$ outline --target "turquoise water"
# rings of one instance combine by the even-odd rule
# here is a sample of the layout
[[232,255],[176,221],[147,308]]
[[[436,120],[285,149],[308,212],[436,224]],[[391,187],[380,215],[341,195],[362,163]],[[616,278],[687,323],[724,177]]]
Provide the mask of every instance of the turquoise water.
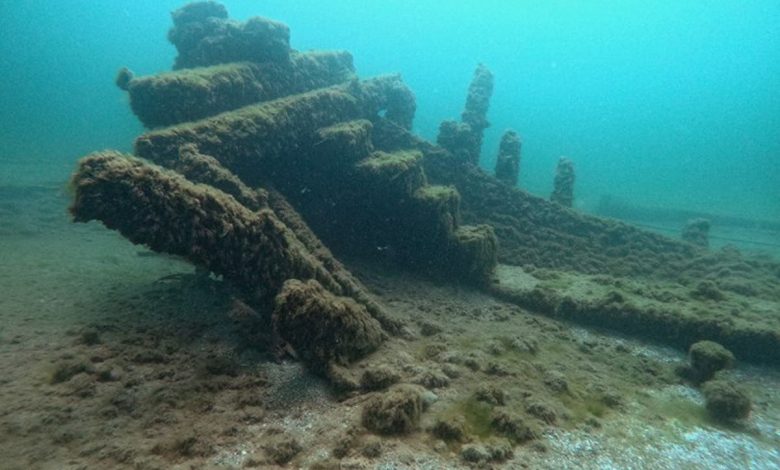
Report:
[[[591,209],[607,194],[641,205],[668,207],[780,220],[780,77],[780,3],[774,0],[698,2],[658,1],[442,1],[312,1],[267,0],[263,1],[224,1],[233,18],[242,19],[259,14],[289,23],[295,49],[338,48],[351,50],[361,76],[400,71],[418,96],[417,132],[434,140],[440,120],[459,116],[473,68],[479,61],[488,65],[497,77],[481,164],[492,170],[501,132],[508,128],[519,130],[524,142],[520,186],[540,195],[549,195],[555,163],[562,154],[574,159],[578,171],[577,196],[579,208]],[[164,37],[170,24],[169,13],[184,1],[0,1],[0,165],[3,183],[63,179],[81,154],[107,147],[129,150],[141,127],[130,112],[124,94],[112,84],[117,68],[127,65],[139,75],[169,70],[176,52]]]

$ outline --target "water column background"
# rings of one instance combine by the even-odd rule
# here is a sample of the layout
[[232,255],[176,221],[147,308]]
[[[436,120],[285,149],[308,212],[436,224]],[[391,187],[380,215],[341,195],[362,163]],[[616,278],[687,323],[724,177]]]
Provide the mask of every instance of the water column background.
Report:
[[[574,160],[578,171],[578,205],[589,210],[606,194],[635,203],[780,220],[780,60],[780,3],[771,0],[700,2],[652,1],[453,1],[437,0],[357,1],[224,1],[232,16],[241,20],[258,13],[290,24],[293,47],[349,49],[361,76],[400,71],[418,96],[417,132],[434,140],[440,120],[459,117],[471,73],[479,61],[488,65],[497,78],[481,164],[491,171],[501,133],[509,127],[519,131],[524,141],[521,186],[538,195],[549,195],[556,160],[563,154]],[[90,151],[109,147],[130,150],[133,138],[142,130],[113,81],[117,68],[127,66],[140,75],[169,69],[176,52],[164,37],[170,25],[169,12],[184,3],[176,1],[29,0],[22,2],[0,1],[0,184],[28,184],[65,180],[78,157]]]

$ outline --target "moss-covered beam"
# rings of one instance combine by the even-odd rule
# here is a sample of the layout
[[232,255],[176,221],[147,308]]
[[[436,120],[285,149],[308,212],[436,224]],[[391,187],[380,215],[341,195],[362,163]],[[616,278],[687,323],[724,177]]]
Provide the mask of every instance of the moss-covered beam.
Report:
[[481,224],[479,225],[463,225],[456,230],[448,252],[449,256],[443,265],[448,266],[451,272],[465,280],[486,284],[490,279],[497,264],[498,240],[491,225]]
[[427,185],[417,190],[413,195],[413,202],[410,212],[411,225],[415,227],[415,235],[425,239],[428,243],[447,244],[460,224],[460,197],[456,189],[450,186]]
[[410,198],[415,192],[426,184],[426,179],[421,165],[422,155],[419,151],[398,151],[390,153],[378,151],[357,164],[357,173],[366,186],[367,191],[375,193],[381,198],[385,198],[392,204],[397,204],[401,199]]
[[324,165],[337,171],[345,171],[352,168],[354,164],[370,155],[373,150],[372,136],[373,124],[365,119],[338,123],[334,125],[318,129],[316,136],[316,141],[313,145],[312,151],[313,157]]
[[402,323],[389,317],[384,310],[372,297],[368,290],[329,250],[282,194],[272,188],[267,191],[268,204],[274,212],[285,225],[295,233],[297,237],[309,251],[315,257],[325,266],[340,287],[340,295],[350,297],[362,305],[381,325],[388,333],[400,333],[403,327]]
[[292,54],[289,62],[268,62],[262,63],[242,62],[180,70],[161,74],[120,80],[117,84],[128,91],[132,110],[147,128],[163,127],[204,118],[252,104],[342,83],[354,78],[355,74],[351,55],[345,51],[318,51]]
[[318,129],[340,122],[360,117],[360,109],[358,101],[342,87],[331,87],[245,107],[207,119],[150,132],[139,137],[135,143],[136,155],[161,163],[177,158],[181,145],[194,144],[204,153],[213,156],[224,166],[236,174],[248,185],[255,186],[268,179],[271,174],[300,156],[301,147],[311,145]]
[[76,195],[71,209],[75,222],[98,220],[108,227],[117,231],[134,243],[147,245],[154,251],[181,256],[196,265],[222,275],[244,288],[253,300],[265,301],[277,294],[286,279],[315,279],[333,293],[341,294],[341,288],[329,271],[270,209],[251,211],[226,194],[210,186],[192,183],[179,174],[115,152],[102,152],[83,158],[72,180]]
[[631,301],[615,294],[616,288],[600,299],[579,298],[557,290],[536,286],[531,288],[515,282],[517,267],[503,267],[498,270],[497,282],[490,286],[490,291],[499,298],[543,314],[595,327],[613,329],[622,333],[656,341],[685,350],[693,343],[703,340],[716,341],[735,353],[740,360],[775,365],[780,365],[780,333],[775,325],[758,320],[752,322],[736,320],[717,311],[702,315],[681,312],[677,305],[644,299],[640,301]]
[[313,146],[322,140],[317,131],[343,122],[361,119],[376,119],[380,111],[387,108],[389,98],[384,94],[398,86],[399,77],[387,76],[361,81],[354,81],[347,85],[324,88],[245,107],[209,118],[149,132],[136,139],[135,150],[137,155],[164,165],[166,161],[177,158],[181,145],[195,144],[201,152],[212,156],[252,187],[279,175],[305,174],[302,156],[311,155]]
[[268,201],[269,197],[268,192],[263,189],[253,189],[248,187],[235,175],[226,169],[213,157],[200,153],[195,144],[186,144],[179,149],[179,158],[167,161],[169,168],[184,176],[191,182],[209,185],[233,197],[248,209],[255,211],[269,207]]

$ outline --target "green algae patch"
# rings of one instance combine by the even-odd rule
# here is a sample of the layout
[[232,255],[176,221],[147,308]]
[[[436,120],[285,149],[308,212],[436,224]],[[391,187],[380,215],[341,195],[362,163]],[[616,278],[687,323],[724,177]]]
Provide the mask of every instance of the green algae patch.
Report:
[[687,397],[677,396],[672,396],[661,398],[656,397],[653,401],[651,407],[654,410],[660,415],[668,419],[676,420],[687,427],[702,426],[709,425],[711,421],[704,407]]
[[578,397],[568,395],[560,397],[561,402],[571,414],[572,423],[579,423],[587,421],[591,417],[602,419],[609,413],[609,407],[601,401],[600,397],[593,395],[588,395],[584,397]]
[[493,430],[491,424],[493,407],[485,402],[480,401],[473,397],[471,397],[455,406],[454,411],[465,419],[468,432],[474,436],[483,439],[487,438],[493,435]]

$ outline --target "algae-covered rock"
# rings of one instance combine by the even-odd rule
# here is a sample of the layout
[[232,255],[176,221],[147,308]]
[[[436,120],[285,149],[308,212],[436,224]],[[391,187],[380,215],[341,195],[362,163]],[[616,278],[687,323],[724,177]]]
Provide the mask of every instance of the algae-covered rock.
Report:
[[701,300],[721,301],[725,300],[726,296],[714,282],[709,280],[704,280],[697,283],[691,291],[691,296]]
[[466,424],[465,419],[461,416],[454,416],[449,418],[439,418],[431,428],[430,431],[433,435],[445,441],[452,442],[450,441],[460,442],[466,439]]
[[461,459],[469,463],[482,466],[490,462],[502,462],[512,458],[513,452],[511,443],[504,439],[492,439],[485,443],[476,443],[464,445],[461,449],[460,454]]
[[423,397],[424,389],[414,385],[402,384],[393,387],[386,393],[374,396],[365,404],[362,415],[362,422],[365,427],[372,431],[382,434],[404,434],[409,433],[417,429],[423,409]]
[[386,365],[377,365],[379,366],[370,367],[365,370],[361,376],[360,381],[361,387],[366,390],[380,390],[388,387],[400,381],[401,377],[398,371]]
[[382,454],[383,448],[381,439],[373,436],[369,436],[365,438],[362,448],[360,449],[360,453],[365,457],[372,459],[379,458]]
[[373,318],[364,307],[351,298],[337,296],[329,292],[314,280],[303,282],[292,278],[285,283],[276,299],[273,317],[274,326],[279,335],[293,346],[303,360],[319,372],[326,372],[329,363],[347,364],[375,350],[382,342],[385,336],[378,321]]
[[475,399],[493,406],[505,405],[508,396],[504,390],[493,385],[481,385],[474,394]]
[[750,413],[752,406],[751,400],[746,391],[736,384],[726,380],[717,379],[708,382],[703,385],[702,389],[706,402],[706,409],[714,419],[724,422],[731,422],[746,418]]
[[[511,458],[514,454],[512,451],[512,444],[505,439],[492,439],[484,444],[467,444],[462,447],[460,451],[460,458],[469,463],[479,465],[478,469],[489,463],[495,463],[502,462]],[[492,465],[486,468],[493,468]]]
[[94,371],[94,367],[88,361],[79,359],[61,361],[55,364],[49,379],[50,384],[56,384],[66,382],[75,376],[82,373]]
[[513,442],[518,443],[524,442],[538,438],[538,432],[533,425],[528,423],[519,415],[502,410],[496,410],[491,417],[491,426],[493,430],[509,439]]
[[425,369],[411,380],[414,383],[425,387],[428,389],[432,389],[446,387],[450,382],[450,378],[440,370],[430,369]]
[[569,387],[568,382],[566,375],[556,370],[547,370],[543,375],[542,380],[545,385],[551,390],[557,393],[565,393],[569,391]]
[[557,420],[557,413],[554,407],[543,401],[535,400],[529,402],[526,406],[526,412],[530,415],[535,417],[547,424],[554,424]]
[[280,436],[275,436],[267,443],[263,446],[270,461],[279,465],[283,465],[289,462],[299,453],[304,449],[300,444],[297,439],[291,436],[279,435]]
[[689,358],[696,381],[703,382],[712,378],[718,371],[732,367],[735,361],[733,353],[721,345],[715,342],[705,340],[693,344],[689,350]]
[[735,361],[735,357],[733,353],[720,344],[714,341],[705,340],[694,343],[690,346],[688,356],[689,360],[689,364],[683,364],[679,365],[675,368],[675,372],[680,376],[696,385],[706,382],[712,379],[719,371],[733,367]]

